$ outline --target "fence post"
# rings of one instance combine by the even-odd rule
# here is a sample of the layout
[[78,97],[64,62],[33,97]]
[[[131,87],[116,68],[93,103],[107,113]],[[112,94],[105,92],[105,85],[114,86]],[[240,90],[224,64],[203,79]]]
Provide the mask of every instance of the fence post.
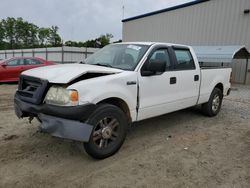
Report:
[[48,55],[47,46],[45,49],[45,58],[47,62],[48,60]]
[[85,49],[85,60],[87,57],[87,51],[88,51],[86,46]]
[[5,49],[5,59],[7,59],[7,53]]
[[62,54],[61,52],[62,58],[62,63],[64,63],[64,47],[62,45],[62,52],[61,50]]

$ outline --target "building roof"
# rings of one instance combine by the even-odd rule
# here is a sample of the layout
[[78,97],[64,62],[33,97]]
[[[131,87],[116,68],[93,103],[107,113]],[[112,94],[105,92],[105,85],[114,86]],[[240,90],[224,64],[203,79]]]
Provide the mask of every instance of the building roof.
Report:
[[194,1],[183,4],[167,8],[152,12],[136,16],[129,18],[123,19],[122,22],[126,22],[134,20],[141,18],[142,18],[154,15],[161,13],[162,13],[174,10],[183,8],[195,5],[201,3],[206,2],[211,0],[196,0]]
[[234,60],[232,59],[246,59],[250,57],[250,53],[246,47],[244,46],[192,46],[195,52],[199,62],[220,63],[230,63]]

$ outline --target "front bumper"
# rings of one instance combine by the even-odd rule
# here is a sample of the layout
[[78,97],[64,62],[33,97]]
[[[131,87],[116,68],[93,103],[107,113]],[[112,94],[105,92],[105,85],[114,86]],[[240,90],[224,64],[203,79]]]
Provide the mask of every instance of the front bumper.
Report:
[[41,121],[41,131],[49,133],[54,136],[64,138],[80,141],[88,142],[93,128],[93,126],[83,122],[87,120],[89,116],[93,113],[96,108],[96,104],[91,104],[81,105],[70,107],[57,106],[46,104],[37,105],[30,103],[22,101],[18,93],[16,93],[14,101],[15,111],[18,118],[29,117],[38,117]]

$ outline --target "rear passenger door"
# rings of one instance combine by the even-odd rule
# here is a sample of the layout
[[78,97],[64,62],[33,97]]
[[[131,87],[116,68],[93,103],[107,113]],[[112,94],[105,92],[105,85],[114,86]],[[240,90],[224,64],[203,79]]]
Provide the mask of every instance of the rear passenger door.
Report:
[[190,51],[189,48],[179,47],[173,47],[172,50],[173,55],[175,59],[175,63],[174,70],[176,77],[176,83],[178,86],[178,91],[176,94],[177,99],[178,97],[180,107],[184,108],[196,105],[198,98],[199,94],[200,80],[200,71],[199,67],[196,67],[195,64],[194,60]]
[[27,59],[24,59],[24,63],[25,67],[24,65],[24,70],[26,70],[38,67],[44,64],[41,64],[43,63],[38,60],[29,58],[25,58]]

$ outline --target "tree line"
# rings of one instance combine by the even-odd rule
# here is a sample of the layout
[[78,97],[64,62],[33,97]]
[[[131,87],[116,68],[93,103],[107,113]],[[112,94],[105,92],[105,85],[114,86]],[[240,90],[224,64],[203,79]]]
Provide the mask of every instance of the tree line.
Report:
[[62,40],[59,34],[58,33],[58,29],[60,29],[56,26],[53,26],[49,28],[42,27],[38,27],[38,26],[32,23],[25,21],[21,18],[16,18],[18,19],[8,17],[8,18],[0,20],[0,49],[12,49],[29,48],[33,48],[49,46],[58,46],[62,45]]
[[39,27],[36,25],[27,21],[23,20],[23,18],[16,18],[8,17],[8,18],[0,20],[0,50],[15,49],[31,48],[54,47],[62,46],[62,45],[78,47],[102,47],[110,43],[110,39],[113,38],[113,35],[108,33],[104,35],[103,33],[100,37],[83,42],[71,41],[70,40],[63,43],[61,36],[58,34],[59,26],[43,27]]
[[[108,33],[104,35],[104,34],[101,35],[97,38],[85,41],[85,42],[70,41],[66,41],[65,44],[66,46],[81,47],[91,47],[98,48],[103,47],[109,44],[110,44],[110,39],[113,38],[113,35]],[[121,41],[120,39],[119,41]],[[118,42],[117,40],[116,42]]]

